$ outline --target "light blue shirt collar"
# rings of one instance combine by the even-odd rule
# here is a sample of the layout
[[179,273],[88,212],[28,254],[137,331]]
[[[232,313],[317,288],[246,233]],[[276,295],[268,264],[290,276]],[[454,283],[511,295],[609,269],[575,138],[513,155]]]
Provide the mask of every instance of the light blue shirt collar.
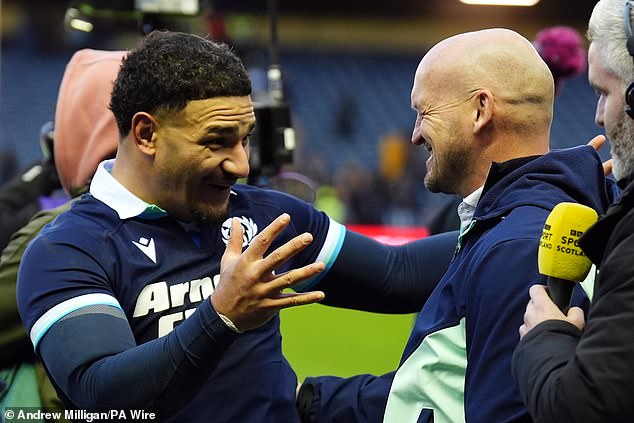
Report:
[[147,203],[133,194],[111,175],[111,171],[115,161],[116,160],[112,159],[100,163],[90,185],[90,194],[117,212],[120,219],[126,219],[139,216],[148,219],[153,219],[163,217],[169,215],[166,211],[155,205]]
[[466,197],[463,200],[458,207],[458,214],[460,218],[460,233],[462,234],[465,229],[469,226],[474,214],[475,210],[480,198],[483,191],[483,186],[482,186]]

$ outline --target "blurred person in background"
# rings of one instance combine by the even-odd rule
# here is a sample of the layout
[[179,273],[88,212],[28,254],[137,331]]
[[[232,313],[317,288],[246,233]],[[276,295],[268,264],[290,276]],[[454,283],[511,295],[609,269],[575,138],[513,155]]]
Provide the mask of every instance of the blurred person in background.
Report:
[[52,125],[44,125],[42,135],[44,157],[28,166],[18,174],[13,176],[4,184],[0,188],[0,248],[6,247],[13,233],[26,224],[33,215],[44,208],[62,204],[68,200],[67,196],[60,192],[61,186],[50,149],[52,146],[49,142]]
[[590,44],[588,52],[589,82],[598,94],[595,119],[599,126],[604,127],[611,146],[613,173],[622,192],[621,196],[594,225],[587,230],[579,240],[580,247],[598,268],[594,284],[592,302],[586,319],[582,310],[572,307],[565,315],[553,303],[542,286],[536,285],[530,288],[530,298],[519,333],[522,338],[513,356],[513,372],[522,397],[535,420],[541,422],[630,422],[634,413],[634,344],[631,339],[634,322],[634,182],[634,97],[632,93],[634,76],[634,39],[632,28],[634,3],[622,0],[601,0],[595,6],[589,21],[588,37]]
[[8,148],[0,147],[0,187],[10,180],[17,172],[17,159],[14,151]]
[[533,41],[534,46],[553,74],[555,85],[555,95],[559,94],[563,88],[566,80],[575,77],[585,71],[587,66],[586,51],[584,47],[583,38],[574,28],[560,25],[546,28],[538,32]]
[[[99,162],[115,156],[118,144],[118,131],[114,117],[108,108],[113,83],[125,52],[84,49],[74,53],[67,65],[61,82],[57,99],[53,138],[54,163],[49,163],[51,170],[56,172],[55,180],[60,181],[67,195],[74,198],[87,191],[90,182]],[[23,254],[29,242],[38,234],[42,227],[71,206],[72,201],[55,208],[47,208],[35,214],[27,225],[18,230],[2,253],[0,260],[0,347],[2,351],[0,358],[1,377],[6,383],[5,391],[0,391],[0,404],[6,406],[41,407],[45,411],[61,411],[61,403],[41,364],[34,354],[29,338],[22,325],[16,304],[16,288],[18,269]]]

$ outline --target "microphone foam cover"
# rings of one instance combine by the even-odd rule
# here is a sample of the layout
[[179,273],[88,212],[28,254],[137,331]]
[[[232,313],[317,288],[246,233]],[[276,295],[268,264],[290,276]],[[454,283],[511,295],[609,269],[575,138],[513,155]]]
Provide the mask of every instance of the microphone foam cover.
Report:
[[562,202],[555,206],[546,220],[540,241],[538,252],[538,271],[543,275],[576,282],[584,281],[592,263],[578,245],[578,239],[588,228],[597,221],[598,216],[595,210],[582,204],[569,202]]

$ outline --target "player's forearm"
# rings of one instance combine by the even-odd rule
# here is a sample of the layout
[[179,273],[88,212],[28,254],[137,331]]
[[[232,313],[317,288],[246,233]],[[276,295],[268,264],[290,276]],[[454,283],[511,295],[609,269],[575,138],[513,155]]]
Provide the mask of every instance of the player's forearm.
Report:
[[347,308],[386,313],[407,313],[418,312],[445,272],[451,259],[457,239],[457,231],[424,238],[401,246],[387,246],[359,234],[348,232],[340,253],[336,261],[322,282],[315,287],[326,292],[325,304]]
[[41,342],[39,351],[55,381],[62,389],[76,408],[135,408],[156,411],[165,417],[177,412],[194,397],[214,369],[237,334],[228,329],[218,317],[208,301],[204,301],[195,313],[167,336],[136,346],[128,325],[124,319],[98,314],[86,314],[63,320],[55,324]]

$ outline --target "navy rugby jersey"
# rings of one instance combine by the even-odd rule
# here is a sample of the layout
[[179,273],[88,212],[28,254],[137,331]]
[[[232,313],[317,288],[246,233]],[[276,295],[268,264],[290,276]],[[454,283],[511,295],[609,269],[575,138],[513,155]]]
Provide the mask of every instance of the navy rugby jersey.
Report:
[[[74,316],[82,310],[107,309],[114,315],[123,311],[138,345],[168,335],[199,309],[202,318],[214,318],[208,298],[213,293],[219,277],[220,262],[228,237],[230,217],[222,224],[200,232],[174,219],[158,207],[147,204],[125,189],[109,173],[113,160],[101,164],[92,182],[90,193],[75,203],[70,210],[45,227],[28,248],[22,261],[18,281],[18,304],[23,321],[37,352],[41,341],[69,316]],[[282,354],[278,316],[263,326],[235,337],[194,398],[174,417],[173,421],[282,422],[299,421],[294,408],[296,376]],[[231,193],[229,203],[230,216],[239,218],[244,230],[243,247],[247,246],[258,233],[284,211],[291,216],[291,223],[274,242],[271,250],[301,233],[311,232],[314,242],[290,260],[278,273],[319,260],[326,262],[326,270],[314,278],[324,277],[338,253],[345,235],[345,228],[308,204],[285,194],[244,185],[236,185]],[[82,408],[73,399],[73,383],[54,381],[67,406]],[[99,337],[87,333],[94,329],[88,325],[82,330],[67,337],[83,343],[84,335],[90,335],[99,342]],[[59,365],[63,355],[48,354],[43,360],[49,370]],[[143,386],[132,386],[128,396],[134,397],[135,389],[144,390]],[[314,286],[317,280],[303,282],[304,287]]]

